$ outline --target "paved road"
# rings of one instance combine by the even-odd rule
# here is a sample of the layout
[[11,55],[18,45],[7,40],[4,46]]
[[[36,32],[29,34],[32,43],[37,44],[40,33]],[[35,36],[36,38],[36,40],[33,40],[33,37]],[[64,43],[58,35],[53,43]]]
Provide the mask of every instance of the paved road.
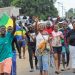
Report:
[[[26,59],[19,59],[17,56],[17,75],[39,75],[39,71],[36,71],[36,69],[33,73],[29,72],[30,68],[29,69],[30,65],[29,67],[28,57],[28,53],[26,51]],[[73,71],[65,71],[63,72],[62,72],[58,75],[75,75],[74,73],[71,72]],[[49,73],[49,75],[57,75],[54,73],[54,69],[52,68],[50,68]]]

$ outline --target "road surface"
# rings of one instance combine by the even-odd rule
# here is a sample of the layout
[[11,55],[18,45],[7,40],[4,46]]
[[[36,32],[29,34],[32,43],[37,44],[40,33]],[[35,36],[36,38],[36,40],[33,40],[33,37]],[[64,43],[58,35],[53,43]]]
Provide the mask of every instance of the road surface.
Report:
[[[26,52],[26,58],[24,59],[19,59],[17,56],[17,75],[39,75],[39,71],[34,70],[34,72],[29,72],[30,68],[29,62],[28,59],[29,61],[28,56],[28,52]],[[65,71],[60,73],[59,75],[75,75],[74,72],[73,74],[71,70],[68,71]],[[54,69],[52,68],[50,68],[49,73],[49,75],[58,75],[54,73]]]

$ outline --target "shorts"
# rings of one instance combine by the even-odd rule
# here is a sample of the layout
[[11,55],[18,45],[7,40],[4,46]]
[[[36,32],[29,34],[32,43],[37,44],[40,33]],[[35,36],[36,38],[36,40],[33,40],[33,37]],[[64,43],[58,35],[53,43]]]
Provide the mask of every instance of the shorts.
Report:
[[9,73],[10,75],[11,71],[12,63],[12,58],[8,58],[6,59],[2,62],[0,62],[0,73]]
[[25,40],[23,41],[22,42],[21,46],[24,47],[25,45]]
[[48,55],[40,55],[42,56],[38,56],[39,65],[40,71],[48,71],[49,67],[48,59]]
[[53,47],[54,54],[55,53],[61,54],[62,50],[62,47]]
[[18,41],[18,45],[21,47],[25,47],[25,40],[20,41],[22,40]]

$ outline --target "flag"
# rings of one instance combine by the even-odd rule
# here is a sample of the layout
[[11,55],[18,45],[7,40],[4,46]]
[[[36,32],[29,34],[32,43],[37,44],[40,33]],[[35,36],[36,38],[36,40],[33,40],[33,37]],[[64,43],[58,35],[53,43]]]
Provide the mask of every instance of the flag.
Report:
[[4,12],[0,18],[0,26],[5,26],[7,28],[9,26],[13,27],[13,20],[6,14]]

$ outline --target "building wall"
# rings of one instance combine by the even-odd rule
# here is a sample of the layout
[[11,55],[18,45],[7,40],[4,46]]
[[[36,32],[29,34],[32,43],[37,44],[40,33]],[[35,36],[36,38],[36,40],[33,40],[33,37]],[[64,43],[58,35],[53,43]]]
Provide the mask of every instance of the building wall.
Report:
[[19,8],[14,8],[16,7],[12,8],[10,15],[13,16],[11,15],[18,16],[19,14]]
[[7,7],[3,8],[0,8],[0,14],[5,13],[6,13],[10,16],[15,15],[13,16],[18,16],[19,14],[19,8],[13,7]]

